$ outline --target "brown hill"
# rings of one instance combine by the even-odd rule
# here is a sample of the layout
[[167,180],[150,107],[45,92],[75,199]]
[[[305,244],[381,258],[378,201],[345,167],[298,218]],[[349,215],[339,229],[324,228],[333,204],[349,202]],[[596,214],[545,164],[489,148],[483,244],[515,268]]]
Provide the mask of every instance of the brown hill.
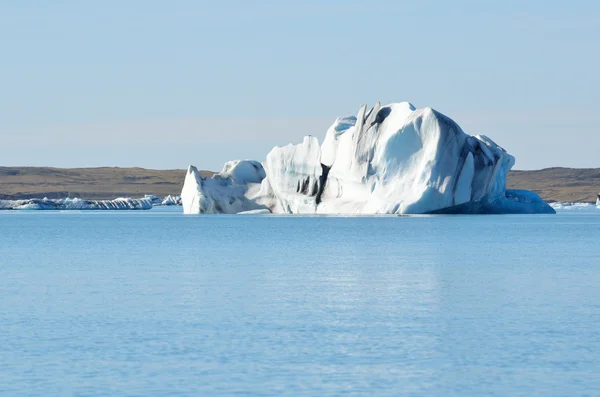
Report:
[[[141,197],[145,194],[154,194],[161,197],[171,194],[180,194],[186,170],[156,170],[137,168],[102,167],[98,168],[75,168],[69,169],[42,167],[0,167],[0,199],[35,198],[47,197],[52,198],[78,197],[88,199],[110,199],[118,197]],[[214,173],[206,171],[201,171],[202,176],[209,176]]]
[[[40,197],[56,198],[75,197],[90,199],[109,199],[121,196],[138,197],[148,194],[154,194],[160,197],[180,193],[185,175],[185,170],[155,170],[139,168],[124,168],[112,167],[67,169],[43,167],[0,167],[0,199],[10,199]],[[600,168],[592,169],[550,168],[536,171],[511,171],[508,177],[508,187],[514,189],[526,189],[536,191],[545,199],[551,201],[565,201],[594,202],[600,189]],[[202,176],[209,176],[214,173],[208,171],[201,171]]]
[[507,182],[509,188],[518,189],[525,189],[535,191],[543,198],[548,201],[587,202],[595,202],[597,195],[600,191],[600,168],[588,169],[560,168],[549,168],[545,169],[532,171],[510,171]]

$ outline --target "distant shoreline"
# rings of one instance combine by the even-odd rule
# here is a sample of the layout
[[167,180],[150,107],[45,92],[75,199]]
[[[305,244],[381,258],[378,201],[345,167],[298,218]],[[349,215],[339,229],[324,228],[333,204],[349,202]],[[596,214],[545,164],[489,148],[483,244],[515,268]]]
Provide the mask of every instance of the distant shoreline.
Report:
[[[161,170],[138,168],[102,167],[88,168],[21,167],[0,167],[0,199],[53,198],[78,197],[84,199],[105,200],[120,197],[142,197],[146,194],[153,194],[161,197],[180,193],[186,173],[185,169]],[[507,183],[508,189],[523,189],[535,191],[547,202],[582,202],[595,203],[597,194],[600,190],[600,168],[585,169],[554,167],[540,170],[516,170],[509,173]],[[213,171],[200,171],[203,177],[214,175]]]

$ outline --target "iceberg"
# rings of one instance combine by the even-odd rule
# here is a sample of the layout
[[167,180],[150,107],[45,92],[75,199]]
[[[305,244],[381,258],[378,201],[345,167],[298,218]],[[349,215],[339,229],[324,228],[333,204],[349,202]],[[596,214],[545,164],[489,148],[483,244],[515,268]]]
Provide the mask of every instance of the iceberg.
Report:
[[0,200],[0,210],[149,210],[153,206],[151,198],[131,199],[133,198],[119,198],[112,200],[84,200],[76,198],[72,199],[68,198],[64,199],[50,199],[44,198],[42,199],[6,200]]
[[299,214],[462,214],[555,213],[554,209],[532,191],[506,190],[506,175],[515,163],[515,158],[485,135],[469,136],[450,118],[431,108],[418,109],[408,102],[395,103],[383,106],[378,102],[370,111],[364,104],[355,116],[338,118],[328,130],[322,143],[314,136],[306,136],[300,144],[273,148],[262,164],[252,160],[233,161],[226,164],[222,171],[211,178],[201,178],[195,166],[189,166],[182,192],[183,209],[185,214],[218,213],[236,213],[267,209],[272,213]]
[[150,200],[154,207],[155,206],[162,205],[163,200],[158,197],[154,195],[148,194],[147,194],[143,197],[146,199]]
[[179,195],[168,195],[162,200],[161,201],[159,205],[166,206],[182,205],[181,204],[181,196]]
[[162,199],[154,195],[148,194],[146,194],[144,198],[150,200],[153,206],[170,206],[181,205],[181,196],[179,195],[169,195]]
[[250,160],[237,160],[226,163],[222,171],[209,178],[202,178],[196,167],[189,166],[185,179],[181,197],[184,214],[209,214],[226,213],[230,214],[263,209],[267,209],[266,205],[260,205],[255,198],[266,176],[264,168],[259,162]]

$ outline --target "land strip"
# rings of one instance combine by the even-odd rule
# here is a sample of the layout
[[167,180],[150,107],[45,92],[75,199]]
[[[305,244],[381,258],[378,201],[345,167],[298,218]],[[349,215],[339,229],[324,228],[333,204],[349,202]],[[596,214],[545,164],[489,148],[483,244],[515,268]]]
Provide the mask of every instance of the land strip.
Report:
[[[112,199],[118,197],[141,197],[145,194],[152,194],[162,197],[172,194],[180,194],[186,171],[181,169],[167,170],[158,170],[139,168],[102,167],[98,168],[76,168],[26,167],[0,167],[0,199],[51,198],[79,197],[85,199]],[[529,171],[510,171],[508,178],[508,188],[533,190],[547,201],[596,202],[596,193],[600,192],[600,169],[548,168],[543,170]],[[214,175],[212,171],[200,171],[203,177]]]

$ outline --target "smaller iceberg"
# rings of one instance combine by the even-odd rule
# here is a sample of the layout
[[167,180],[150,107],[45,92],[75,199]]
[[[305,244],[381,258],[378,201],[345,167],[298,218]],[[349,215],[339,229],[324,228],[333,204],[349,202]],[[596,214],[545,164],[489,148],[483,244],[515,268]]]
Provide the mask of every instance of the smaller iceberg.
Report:
[[234,160],[226,163],[221,171],[210,178],[202,178],[196,167],[189,166],[185,179],[181,197],[183,208],[185,214],[217,214],[222,213],[231,214],[259,210],[266,210],[270,212],[268,208],[255,200],[261,190],[261,184],[266,177],[265,170],[260,162],[249,160]]
[[597,196],[596,205],[599,209],[600,207],[600,193]]
[[113,200],[84,200],[76,198],[72,199],[68,198],[64,199],[34,199],[12,200],[0,200],[0,210],[148,210],[153,208],[152,198],[145,197],[140,199],[126,198],[117,198]]
[[152,203],[153,206],[172,206],[181,205],[181,196],[179,195],[169,195],[162,199],[154,195],[148,194],[146,194],[144,198],[149,199]]
[[181,196],[179,195],[169,195],[163,199],[160,203],[159,205],[166,206],[170,206],[181,205]]

